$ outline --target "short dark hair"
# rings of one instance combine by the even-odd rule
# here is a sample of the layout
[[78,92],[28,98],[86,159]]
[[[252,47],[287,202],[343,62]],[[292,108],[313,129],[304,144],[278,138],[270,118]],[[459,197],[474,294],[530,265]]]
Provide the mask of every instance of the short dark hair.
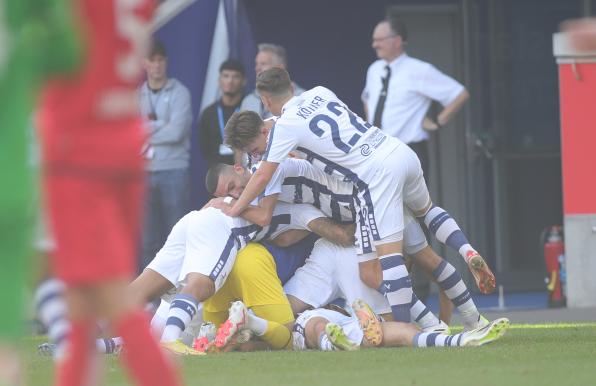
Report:
[[243,151],[247,146],[257,138],[264,123],[258,113],[248,110],[244,110],[233,114],[228,120],[224,129],[224,144],[234,149]]
[[220,176],[230,165],[222,163],[217,163],[209,168],[206,175],[205,180],[205,185],[207,190],[209,194],[214,195],[218,185]]
[[150,58],[154,56],[155,55],[159,55],[167,58],[167,52],[165,46],[162,42],[157,40],[153,40],[147,57]]
[[274,96],[283,95],[291,91],[291,80],[287,71],[281,68],[273,67],[273,68],[263,71],[257,76],[256,87],[259,92],[265,92]]
[[393,6],[389,6],[386,10],[386,15],[385,20],[389,23],[392,30],[395,34],[400,36],[404,42],[408,40],[408,31],[405,22],[401,19],[400,14],[399,7]]
[[239,61],[235,59],[228,59],[221,64],[219,68],[219,72],[221,73],[222,71],[227,70],[234,71],[240,73],[244,78],[245,74],[245,70],[243,64]]

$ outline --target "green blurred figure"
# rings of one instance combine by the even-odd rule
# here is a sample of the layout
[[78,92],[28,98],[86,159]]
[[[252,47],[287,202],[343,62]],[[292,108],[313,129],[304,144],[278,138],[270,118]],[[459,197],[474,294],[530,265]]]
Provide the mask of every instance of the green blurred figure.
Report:
[[48,75],[73,71],[81,57],[72,12],[72,3],[68,0],[0,0],[0,175],[2,186],[0,190],[0,307],[2,314],[0,321],[0,386],[20,384],[19,358],[14,349],[17,339],[22,335],[25,285],[28,279],[30,251],[30,236],[36,213],[32,202],[34,179],[29,160],[30,136],[28,127],[39,89]]

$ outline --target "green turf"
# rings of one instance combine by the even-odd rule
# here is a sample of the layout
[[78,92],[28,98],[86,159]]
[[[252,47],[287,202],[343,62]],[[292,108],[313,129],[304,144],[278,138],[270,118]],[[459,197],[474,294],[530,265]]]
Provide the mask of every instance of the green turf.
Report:
[[[504,337],[493,344],[478,348],[426,349],[410,349],[406,348],[361,350],[357,352],[274,352],[217,354],[201,357],[184,357],[179,362],[187,385],[228,385],[239,386],[256,385],[260,386],[277,385],[357,385],[361,386],[390,385],[590,385],[596,384],[596,323],[588,324],[542,325],[513,325]],[[50,385],[53,372],[51,359],[36,356],[35,346],[39,339],[27,340],[26,356],[28,360],[28,385]],[[106,360],[106,386],[128,385],[116,357],[112,356]]]

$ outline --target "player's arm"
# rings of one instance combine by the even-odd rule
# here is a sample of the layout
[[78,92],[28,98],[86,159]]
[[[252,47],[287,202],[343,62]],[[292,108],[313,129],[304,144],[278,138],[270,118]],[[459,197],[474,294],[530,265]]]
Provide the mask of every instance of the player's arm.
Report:
[[315,219],[308,223],[308,227],[311,231],[328,240],[338,245],[346,247],[353,246],[355,243],[355,223],[345,224],[340,224],[326,217],[325,217]]
[[265,161],[261,161],[261,165],[254,174],[253,174],[244,190],[238,199],[230,209],[224,212],[231,217],[237,217],[249,206],[252,201],[258,197],[265,189],[279,165],[278,163]]
[[[240,215],[241,217],[254,224],[264,227],[270,224],[274,209],[278,199],[278,194],[274,194],[269,196],[268,196],[261,199],[258,206],[248,206]],[[233,200],[232,205],[235,204]]]
[[306,237],[312,232],[338,245],[348,247],[353,246],[355,242],[355,224],[340,224],[326,217],[318,217],[308,222],[307,226],[310,231],[301,229],[292,229],[282,233],[274,239],[269,241],[279,247],[288,247],[300,241]]
[[280,234],[273,239],[268,240],[273,244],[278,247],[285,248],[297,243],[307,237],[311,232],[307,230],[297,229],[290,229]]
[[[261,199],[258,206],[250,205],[239,216],[254,224],[261,226],[267,226],[270,224],[274,209],[278,199],[278,194],[273,194]],[[202,209],[213,207],[222,210],[225,214],[233,206],[236,200],[232,199],[229,203],[225,201],[232,197],[218,197],[210,200]]]
[[186,87],[182,87],[174,92],[170,101],[171,111],[169,121],[165,121],[158,115],[157,120],[149,121],[151,130],[150,133],[149,144],[154,145],[177,143],[188,135],[188,128],[190,127],[192,119],[190,94]]

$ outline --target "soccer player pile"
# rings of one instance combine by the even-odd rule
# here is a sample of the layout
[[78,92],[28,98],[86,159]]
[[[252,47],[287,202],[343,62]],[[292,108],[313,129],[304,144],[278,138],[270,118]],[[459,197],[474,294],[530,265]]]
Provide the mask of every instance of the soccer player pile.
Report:
[[[36,297],[40,319],[46,323],[52,342],[40,346],[40,352],[53,354],[57,362],[56,385],[85,385],[92,376],[97,353],[122,352],[122,359],[138,385],[177,385],[181,383],[160,347],[179,355],[203,355],[212,351],[275,349],[354,350],[371,347],[479,346],[501,338],[510,323],[505,317],[488,322],[478,311],[458,271],[428,246],[421,224],[440,242],[458,252],[465,260],[481,292],[490,293],[495,289],[495,277],[448,212],[432,202],[417,156],[408,146],[359,118],[331,90],[318,86],[295,97],[288,72],[277,67],[261,72],[256,81],[263,105],[276,117],[264,122],[255,111],[236,112],[225,126],[225,142],[232,149],[250,154],[252,168],[219,164],[208,170],[206,187],[216,198],[180,219],[149,266],[132,283],[143,186],[141,149],[144,141],[142,120],[138,117],[136,88],[142,73],[141,63],[146,45],[151,1],[87,0],[72,2],[56,0],[27,8],[28,1],[5,1],[2,16],[21,17],[30,13],[35,20],[13,36],[32,39],[10,46],[24,48],[36,39],[55,35],[51,48],[60,51],[59,39],[64,39],[64,60],[77,55],[77,35],[83,43],[79,68],[66,75],[53,75],[73,64],[50,61],[50,45],[43,47],[49,71],[17,66],[1,57],[2,83],[22,78],[23,100],[28,102],[41,75],[49,78],[43,90],[38,114],[42,141],[44,193],[56,247],[52,254],[52,269],[58,281],[48,281],[39,287]],[[465,330],[455,335],[414,294],[406,265],[412,263],[428,272],[459,311]],[[30,106],[23,101],[24,109],[1,115],[18,117],[14,126],[14,161],[23,165],[25,120]],[[10,241],[27,241],[22,211],[10,223],[16,233]],[[2,207],[23,207],[27,194],[2,196]],[[160,343],[152,335],[143,305],[162,298],[150,324]],[[58,17],[57,26],[74,25],[78,34],[63,33],[46,22]],[[98,329],[98,321],[120,336],[107,338]],[[19,56],[27,63],[43,63],[13,49],[8,55]],[[13,340],[17,329],[13,322],[2,342]],[[13,186],[27,190],[24,172]],[[21,95],[10,96],[16,104]]]

